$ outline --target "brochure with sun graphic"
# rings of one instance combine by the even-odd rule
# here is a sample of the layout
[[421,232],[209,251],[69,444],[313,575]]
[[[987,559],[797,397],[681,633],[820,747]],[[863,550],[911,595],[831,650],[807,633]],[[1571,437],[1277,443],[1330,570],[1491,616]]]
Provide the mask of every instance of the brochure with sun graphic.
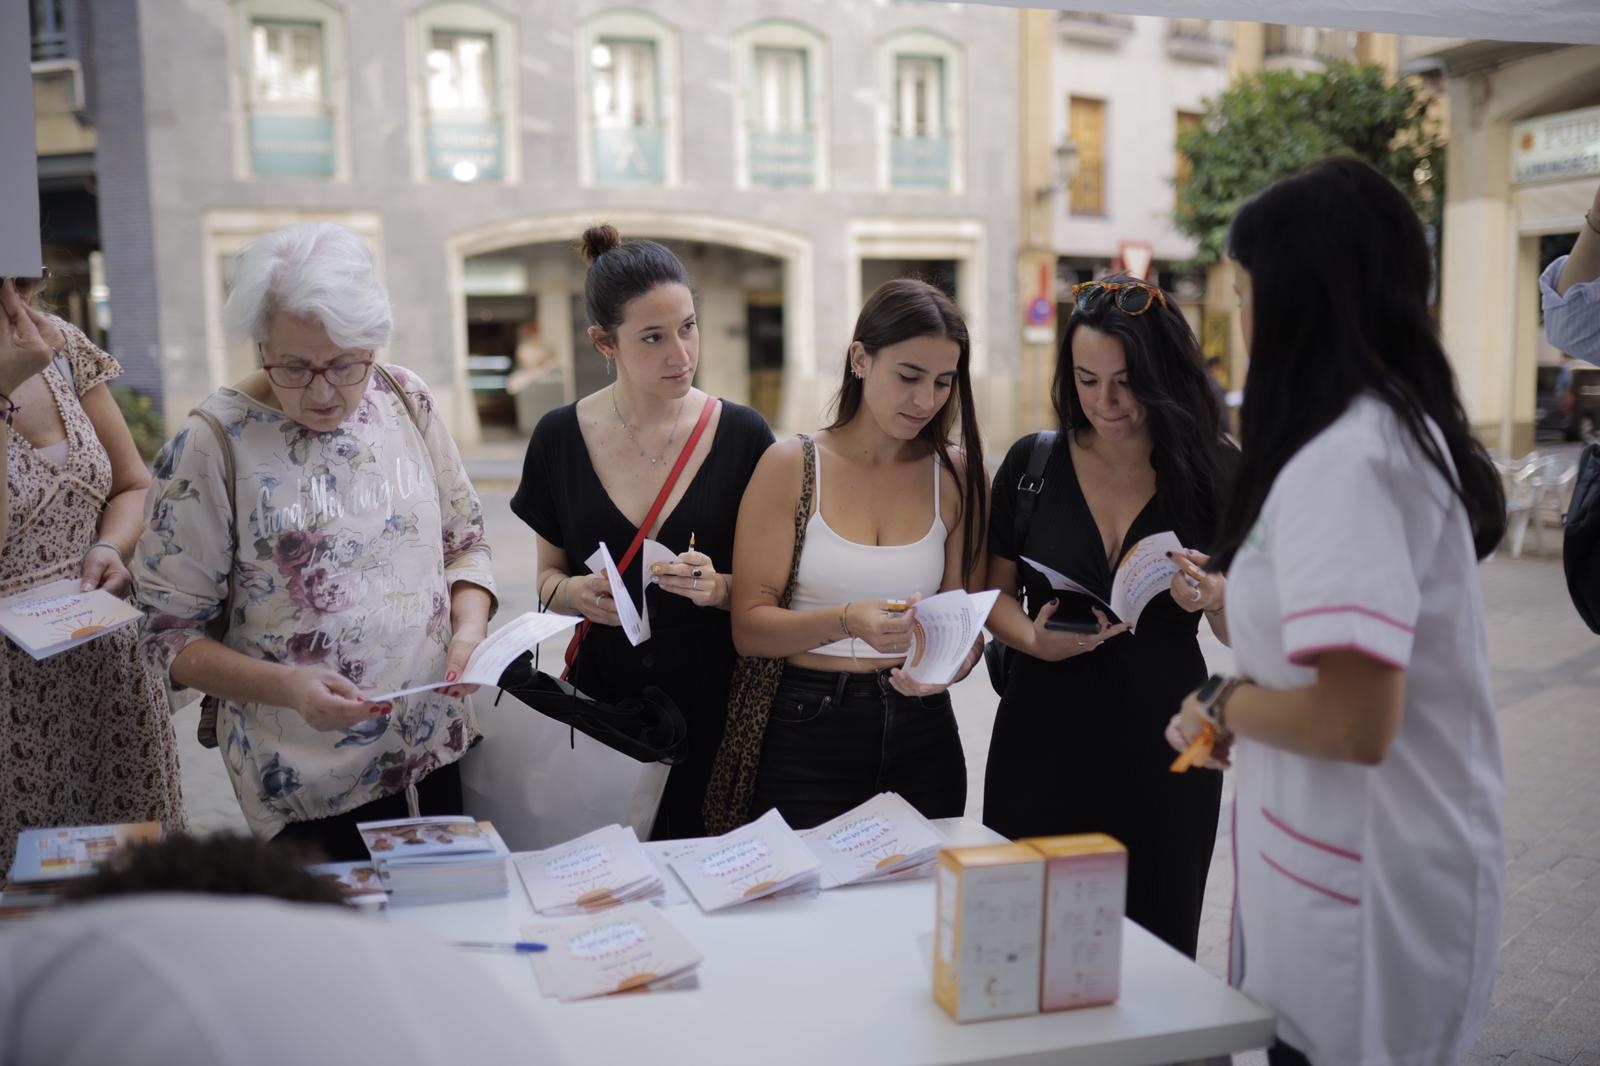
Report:
[[912,639],[902,671],[909,679],[928,685],[949,684],[971,651],[999,594],[996,589],[970,594],[963,590],[957,589],[935,595],[916,604],[912,611]]
[[513,861],[523,881],[531,906],[541,914],[550,916],[589,914],[632,902],[664,896],[665,887],[657,869],[642,848],[633,829],[613,824],[552,848],[516,856]]
[[530,956],[538,986],[543,995],[567,1001],[675,986],[699,964],[703,957],[653,905],[634,902],[591,917],[527,926],[523,930],[524,938],[546,944],[549,950]]
[[1162,593],[1170,591],[1171,581],[1181,568],[1168,556],[1183,551],[1183,545],[1174,533],[1168,531],[1146,537],[1129,548],[1118,562],[1113,579],[1109,601],[1102,599],[1079,582],[1039,562],[1024,556],[1019,559],[1044,577],[1055,591],[1073,593],[1087,597],[1106,610],[1112,621],[1126,621],[1134,632],[1143,610]]
[[793,831],[776,809],[724,836],[703,841],[700,847],[671,859],[668,863],[704,911],[708,912],[778,894],[815,892],[823,867],[806,843]]
[[945,840],[921,814],[898,794],[886,792],[819,826],[798,833],[823,864],[822,889],[909,876],[933,875],[933,863]]
[[39,661],[106,635],[142,619],[142,611],[102,588],[83,593],[78,578],[65,578],[0,599],[0,631]]

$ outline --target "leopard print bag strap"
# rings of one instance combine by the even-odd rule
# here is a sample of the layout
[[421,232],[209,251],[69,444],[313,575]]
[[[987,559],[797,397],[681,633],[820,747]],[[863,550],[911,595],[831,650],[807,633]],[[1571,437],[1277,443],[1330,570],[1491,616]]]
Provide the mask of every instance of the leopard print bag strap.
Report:
[[[709,835],[721,835],[747,822],[766,728],[785,662],[780,658],[740,657],[731,678],[724,736],[713,764],[702,812]],[[807,528],[814,499],[816,463],[815,442],[801,434],[804,468],[801,490],[795,513],[795,537],[788,580],[777,604],[786,609],[792,601]]]

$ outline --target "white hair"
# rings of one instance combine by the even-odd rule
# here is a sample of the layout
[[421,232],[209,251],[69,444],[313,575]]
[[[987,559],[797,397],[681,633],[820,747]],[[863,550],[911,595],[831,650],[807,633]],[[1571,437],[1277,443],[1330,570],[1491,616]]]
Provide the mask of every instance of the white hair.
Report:
[[283,312],[318,322],[337,346],[374,351],[387,345],[393,322],[388,292],[376,278],[372,255],[363,240],[349,229],[336,223],[298,223],[268,233],[249,244],[238,257],[232,290],[221,314],[230,333],[257,342],[265,342],[274,316]]

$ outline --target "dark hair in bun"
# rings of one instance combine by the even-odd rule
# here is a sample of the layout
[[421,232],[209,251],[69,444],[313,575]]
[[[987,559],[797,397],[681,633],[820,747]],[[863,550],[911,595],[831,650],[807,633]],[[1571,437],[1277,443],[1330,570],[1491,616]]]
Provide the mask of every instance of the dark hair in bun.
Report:
[[616,228],[609,224],[603,224],[587,228],[576,245],[586,265],[592,266],[602,255],[621,245],[621,237]]
[[586,311],[591,324],[608,334],[613,333],[623,320],[627,303],[663,284],[680,284],[690,288],[690,281],[684,266],[674,253],[656,242],[645,240],[623,242],[617,230],[608,223],[585,229],[577,248],[588,266],[585,284]]

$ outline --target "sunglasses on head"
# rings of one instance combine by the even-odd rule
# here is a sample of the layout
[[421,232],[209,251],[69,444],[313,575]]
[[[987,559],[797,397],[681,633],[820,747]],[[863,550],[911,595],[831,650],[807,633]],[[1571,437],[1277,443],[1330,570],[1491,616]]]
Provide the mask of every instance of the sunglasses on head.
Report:
[[1106,282],[1092,281],[1073,285],[1072,292],[1075,307],[1078,312],[1087,314],[1095,311],[1109,298],[1115,307],[1130,316],[1142,315],[1158,302],[1164,309],[1168,306],[1164,292],[1156,286],[1141,282]]

